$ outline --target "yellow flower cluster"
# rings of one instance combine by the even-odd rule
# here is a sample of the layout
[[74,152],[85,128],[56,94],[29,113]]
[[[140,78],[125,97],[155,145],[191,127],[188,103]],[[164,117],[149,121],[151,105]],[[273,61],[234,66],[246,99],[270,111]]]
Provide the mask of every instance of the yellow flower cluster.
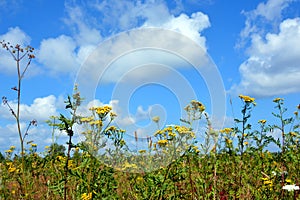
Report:
[[183,126],[179,126],[177,125],[174,127],[176,131],[180,134],[187,134],[191,136],[191,137],[195,137],[195,135],[193,131],[191,131],[191,129],[187,127]]
[[94,117],[92,116],[90,117],[84,117],[79,120],[82,122],[90,122],[94,120]]
[[81,196],[81,199],[84,200],[91,200],[92,198],[92,192],[88,193],[87,195],[87,193],[83,193]]
[[228,134],[232,132],[234,130],[231,128],[225,128],[221,130],[220,129],[220,133],[224,133]]
[[125,162],[123,166],[122,170],[129,169],[137,169],[137,165],[135,164],[131,164],[127,162]]
[[295,132],[290,132],[289,134],[294,137],[298,136],[297,135],[297,133]]
[[101,115],[105,115],[109,113],[112,109],[112,107],[107,105],[100,107],[93,107],[89,109],[93,111],[94,111],[98,114]]
[[89,124],[92,125],[103,126],[103,124],[102,120],[93,120],[95,121],[90,121]]
[[273,181],[268,178],[260,178],[263,180],[263,184],[266,186],[271,187],[273,186]]
[[146,153],[146,150],[139,150],[139,153],[144,154],[142,153]]
[[158,116],[156,116],[152,118],[152,121],[156,123],[158,123],[160,119],[160,117]]
[[160,146],[165,146],[168,142],[168,140],[160,140],[156,143]]
[[205,111],[205,107],[201,102],[194,100],[193,100],[190,102],[191,106],[189,105],[185,107],[185,110],[188,111],[192,110],[201,112]]
[[232,142],[233,141],[228,138],[226,136],[225,139],[226,144],[231,144]]
[[254,103],[255,100],[256,99],[248,96],[243,95],[239,95],[239,96],[244,102],[249,103]]
[[193,144],[192,149],[197,153],[201,152],[200,151],[197,146],[194,146]]
[[8,162],[6,163],[8,166],[8,172],[11,173],[15,172],[15,171],[19,172],[18,171],[16,167],[14,167],[13,162]]
[[277,103],[284,100],[283,98],[276,98],[272,101],[276,103]]
[[262,124],[265,124],[266,122],[266,120],[262,119],[264,120],[259,120],[258,122]]

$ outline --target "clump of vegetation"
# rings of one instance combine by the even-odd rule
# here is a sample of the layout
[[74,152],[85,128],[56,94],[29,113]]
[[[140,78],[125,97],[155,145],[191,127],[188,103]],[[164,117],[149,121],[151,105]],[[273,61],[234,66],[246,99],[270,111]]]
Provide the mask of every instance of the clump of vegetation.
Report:
[[[109,105],[90,108],[90,116],[80,116],[77,111],[83,100],[75,85],[73,94],[66,99],[66,110],[70,111],[70,115],[53,116],[48,122],[50,126],[63,132],[68,136],[67,149],[61,144],[54,143],[43,152],[37,153],[37,144],[31,142],[29,148],[25,150],[24,141],[31,125],[37,125],[35,120],[31,121],[25,133],[18,128],[21,150],[20,156],[15,151],[15,145],[5,151],[5,155],[0,154],[0,199],[81,199],[85,200],[96,199],[244,199],[300,199],[299,191],[300,167],[300,127],[299,118],[300,104],[292,117],[286,117],[286,109],[282,98],[274,98],[275,108],[273,114],[279,121],[278,125],[268,124],[267,118],[258,121],[258,130],[253,129],[254,125],[250,123],[251,114],[256,105],[254,98],[240,94],[241,104],[241,117],[236,119],[235,127],[226,127],[219,131],[213,128],[203,103],[193,99],[185,108],[187,119],[181,119],[182,125],[174,125],[160,128],[159,117],[153,117],[153,122],[157,124],[158,129],[152,136],[147,138],[147,148],[133,153],[124,138],[125,131],[116,126],[114,122],[117,116]],[[10,43],[1,42],[4,48],[10,52],[17,63],[18,75],[18,87],[14,88],[17,92],[18,106],[16,111],[11,108],[6,98],[3,96],[3,103],[7,105],[18,124],[20,123],[19,112],[21,89],[21,81],[31,61],[33,48],[29,47],[23,49],[18,45],[9,47]],[[205,122],[204,132],[205,140],[201,144],[197,139],[193,124],[200,120]],[[83,140],[77,144],[73,143],[74,125],[81,127]],[[28,55],[29,62],[21,73],[19,61]],[[279,146],[280,152],[270,152],[266,149],[271,143]],[[280,139],[274,136],[275,131],[280,132]]]

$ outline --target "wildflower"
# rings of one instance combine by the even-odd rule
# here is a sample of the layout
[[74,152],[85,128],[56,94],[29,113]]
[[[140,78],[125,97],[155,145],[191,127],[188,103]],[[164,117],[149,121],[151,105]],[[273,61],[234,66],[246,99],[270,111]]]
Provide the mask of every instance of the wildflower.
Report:
[[13,150],[17,147],[14,146],[10,146],[10,149]]
[[118,115],[116,113],[112,112],[111,111],[110,116],[112,119],[116,117]]
[[117,127],[113,126],[108,127],[106,130],[109,131],[113,132],[117,130]]
[[10,148],[9,150],[5,150],[5,152],[9,154],[13,152]]
[[31,146],[33,147],[37,147],[37,144],[32,143]]
[[99,107],[95,109],[97,114],[101,115],[105,115],[111,111],[113,109],[111,108],[113,107],[109,106],[105,105],[107,106]]
[[284,100],[283,98],[276,98],[272,101],[276,103],[277,103]]
[[299,190],[299,186],[297,186],[294,184],[292,185],[286,185],[282,187],[282,189],[290,191]]
[[239,96],[244,102],[249,103],[254,103],[255,98],[254,98],[247,96],[243,95],[239,95]]
[[228,144],[231,144],[232,142],[233,141],[227,138],[225,138],[225,142]]
[[158,116],[156,116],[152,118],[152,121],[156,123],[158,123],[160,119],[160,117]]
[[123,138],[120,142],[120,146],[124,146],[126,143],[124,139]]
[[228,134],[232,132],[234,130],[231,128],[225,128],[221,130],[220,129],[220,133],[224,133]]
[[249,143],[248,142],[244,142],[244,145],[248,145]]
[[144,180],[143,177],[140,176],[136,178],[137,183],[138,182],[142,182]]
[[191,102],[191,106],[192,105],[194,110],[200,110],[198,111],[203,112],[205,110],[205,106],[200,102],[195,100],[192,100]]
[[171,137],[176,137],[176,133],[172,132],[168,132],[168,135]]
[[294,137],[298,136],[297,135],[297,133],[295,132],[289,132],[290,135]]
[[139,150],[139,153],[144,154],[142,153],[146,153],[146,150]]
[[16,171],[16,168],[14,167],[9,167],[8,172],[12,173],[12,172]]
[[103,124],[102,120],[97,120],[93,121],[90,121],[89,124],[91,125],[95,125],[102,126]]
[[84,117],[79,120],[82,122],[91,122],[93,119],[93,117]]
[[258,123],[265,124],[266,122],[266,120],[262,119],[264,120],[259,120]]
[[286,179],[285,182],[287,183],[291,183],[293,181],[290,179]]
[[81,195],[81,199],[84,200],[91,200],[92,198],[92,193],[90,192],[91,193],[86,194],[88,193],[84,193]]
[[160,140],[156,143],[160,146],[165,146],[168,142],[168,140]]
[[298,111],[296,111],[294,112],[295,116],[298,116]]

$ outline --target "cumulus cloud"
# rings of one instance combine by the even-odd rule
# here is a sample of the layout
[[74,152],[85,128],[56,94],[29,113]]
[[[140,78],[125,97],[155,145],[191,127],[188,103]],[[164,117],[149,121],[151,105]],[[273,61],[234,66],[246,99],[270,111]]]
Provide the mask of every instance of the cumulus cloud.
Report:
[[[28,122],[34,119],[35,119],[39,122],[42,122],[48,119],[49,119],[49,117],[53,115],[57,115],[57,104],[58,102],[56,97],[52,95],[48,95],[50,96],[40,98],[36,98],[31,105],[21,104],[20,107],[20,117],[22,121],[28,121]],[[12,115],[7,106],[2,104],[1,107],[0,113],[3,119],[12,119]],[[14,101],[8,101],[9,104],[16,113],[17,103]]]
[[264,34],[265,32],[265,28],[267,25],[271,25],[271,26],[275,31],[277,28],[279,23],[281,22],[282,18],[282,14],[284,10],[288,7],[291,2],[296,1],[294,0],[269,0],[266,2],[259,3],[255,10],[247,11],[243,11],[242,13],[246,16],[245,27],[240,33],[241,39],[237,45],[237,47],[242,47],[244,46],[246,41],[254,34]]
[[50,72],[55,73],[69,73],[78,68],[78,64],[76,61],[76,56],[75,52],[76,44],[72,38],[68,36],[62,35],[56,38],[51,38],[43,40],[41,43],[39,51],[37,55],[39,62],[44,64],[48,69]]
[[[91,59],[88,55],[96,46],[96,42],[100,42],[103,38],[107,38],[120,32],[142,27],[158,27],[169,30],[176,31],[193,40],[206,52],[205,38],[199,33],[210,26],[208,16],[200,12],[194,13],[189,16],[185,14],[174,16],[164,1],[147,1],[143,2],[137,1],[105,1],[94,3],[79,4],[77,1],[65,4],[68,16],[64,21],[74,30],[74,35],[77,47],[76,55],[79,65],[85,60],[79,57]],[[102,60],[116,59],[123,53],[134,49],[138,47],[149,46],[155,46],[155,44],[161,44],[160,46],[172,45],[175,49],[185,49],[186,51],[193,52],[192,49],[188,49],[188,45],[184,46],[182,42],[178,41],[178,38],[170,38],[166,39],[167,35],[156,35],[156,39],[148,40],[154,36],[146,33],[137,37],[130,33],[123,35],[124,37],[109,41],[105,40],[104,43],[110,46],[105,46],[106,50],[98,53],[97,60],[91,61],[97,65],[86,70],[88,77],[93,78],[96,74],[94,68],[106,68],[106,63],[103,63]],[[117,67],[118,70],[114,70],[113,76],[120,77],[120,74],[123,74],[124,68],[126,72],[136,66],[132,65],[128,67]],[[131,63],[132,60],[137,59],[143,60],[150,55],[144,54],[143,56],[127,59],[125,63]],[[93,9],[93,16],[89,13]],[[116,79],[110,78],[113,83]],[[150,75],[145,70],[145,74]],[[169,59],[166,56],[165,60]],[[95,77],[97,80],[99,77]],[[113,68],[116,69],[115,65]]]
[[[286,94],[300,91],[299,88],[300,81],[299,77],[300,73],[300,47],[300,18],[290,18],[281,21],[278,26],[278,31],[270,30],[266,33],[263,33],[267,30],[263,28],[263,32],[255,32],[248,31],[251,37],[250,45],[247,49],[248,57],[240,66],[239,70],[241,75],[241,82],[231,88],[231,91],[262,97],[269,96]],[[276,1],[270,0],[264,4],[259,4],[255,11],[250,12],[255,16],[263,15],[266,20],[280,19],[282,18],[281,14],[283,9],[285,9],[290,1]]]

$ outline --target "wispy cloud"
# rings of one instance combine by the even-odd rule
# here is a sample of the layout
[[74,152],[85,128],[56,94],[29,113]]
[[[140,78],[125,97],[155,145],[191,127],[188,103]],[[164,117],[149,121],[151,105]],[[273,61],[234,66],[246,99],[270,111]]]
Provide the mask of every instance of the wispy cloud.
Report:
[[[246,26],[241,35],[242,39],[246,38],[250,39],[250,45],[247,49],[248,59],[241,64],[239,69],[241,76],[241,82],[230,89],[232,91],[261,97],[286,94],[300,91],[299,87],[300,81],[299,77],[300,73],[299,63],[300,61],[300,18],[295,18],[283,19],[283,10],[287,8],[292,1],[279,1],[269,0],[268,2],[259,4],[256,9],[247,13]],[[268,24],[272,22],[277,27],[274,29],[268,28]],[[265,20],[257,19],[261,16]]]

